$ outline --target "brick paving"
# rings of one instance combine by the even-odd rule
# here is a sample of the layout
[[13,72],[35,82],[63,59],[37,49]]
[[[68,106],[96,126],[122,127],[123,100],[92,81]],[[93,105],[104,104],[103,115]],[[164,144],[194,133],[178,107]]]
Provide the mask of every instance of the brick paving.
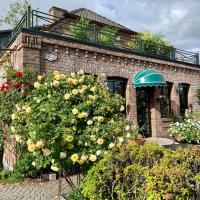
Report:
[[[56,181],[51,181],[36,183],[30,184],[32,183],[21,183],[10,185],[0,185],[0,200],[53,200],[58,199],[58,180]],[[70,187],[64,179],[62,179],[62,194],[68,194],[71,189]]]

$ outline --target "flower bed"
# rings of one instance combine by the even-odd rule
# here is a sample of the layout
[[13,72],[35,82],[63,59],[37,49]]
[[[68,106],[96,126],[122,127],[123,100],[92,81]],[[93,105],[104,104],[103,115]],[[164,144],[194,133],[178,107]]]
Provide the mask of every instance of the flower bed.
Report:
[[185,142],[195,144],[200,144],[200,120],[197,119],[187,118],[183,120],[184,121],[174,123],[172,124],[171,125],[169,130],[172,136],[179,142]]

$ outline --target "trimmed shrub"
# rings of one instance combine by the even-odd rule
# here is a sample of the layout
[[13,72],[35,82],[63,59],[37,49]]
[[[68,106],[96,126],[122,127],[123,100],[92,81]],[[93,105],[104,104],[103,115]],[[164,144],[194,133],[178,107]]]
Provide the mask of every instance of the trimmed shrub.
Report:
[[[167,200],[178,199],[183,200],[196,198],[195,183],[195,175],[200,172],[200,150],[195,148],[187,149],[179,149],[174,152],[158,145],[152,144],[147,144],[145,145],[133,145],[123,146],[118,149],[116,149],[107,155],[94,166],[89,171],[84,182],[82,192],[85,197],[94,200],[106,199],[108,200],[112,199],[116,200],[143,199],[154,200],[169,199]],[[192,162],[192,157],[194,158],[194,162]],[[181,156],[181,150],[183,153]]]

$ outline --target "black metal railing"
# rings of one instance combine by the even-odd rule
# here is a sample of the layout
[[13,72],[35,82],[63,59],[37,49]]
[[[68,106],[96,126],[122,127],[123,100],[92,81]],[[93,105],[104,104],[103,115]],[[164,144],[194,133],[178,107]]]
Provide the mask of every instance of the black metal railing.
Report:
[[131,40],[130,38],[120,35],[114,35],[107,33],[101,31],[99,27],[94,24],[90,24],[86,26],[65,19],[36,10],[33,10],[29,7],[27,11],[18,24],[13,30],[11,34],[5,39],[1,46],[7,48],[13,40],[18,34],[22,28],[33,29],[42,32],[52,33],[52,34],[65,37],[70,38],[84,42],[87,42],[102,46],[121,49],[140,54],[145,55],[154,56],[154,57],[167,59],[173,61],[178,61],[192,64],[199,65],[199,54],[175,48],[171,46],[166,46],[159,44],[151,43],[147,41],[139,39]]

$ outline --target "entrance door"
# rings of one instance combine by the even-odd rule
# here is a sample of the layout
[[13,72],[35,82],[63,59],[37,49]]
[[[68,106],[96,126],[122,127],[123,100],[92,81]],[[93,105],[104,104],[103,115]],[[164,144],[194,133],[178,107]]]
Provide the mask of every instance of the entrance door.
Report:
[[139,126],[141,130],[141,134],[145,137],[151,137],[151,120],[150,103],[150,95],[152,92],[152,90],[153,89],[144,87],[145,88],[138,88],[136,89],[137,103],[137,120],[138,126]]

